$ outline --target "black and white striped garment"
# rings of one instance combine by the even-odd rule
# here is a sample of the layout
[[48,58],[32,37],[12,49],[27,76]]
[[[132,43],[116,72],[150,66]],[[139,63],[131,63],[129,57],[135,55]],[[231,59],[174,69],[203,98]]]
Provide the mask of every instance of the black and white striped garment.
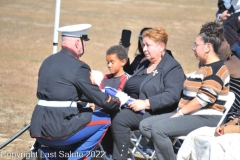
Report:
[[227,116],[227,121],[233,120],[236,116],[237,112],[239,112],[240,110],[240,78],[234,78],[230,77],[230,91],[232,91],[235,95],[235,100]]
[[205,64],[200,67],[195,73],[191,75],[185,80],[183,94],[178,106],[180,108],[186,105],[193,99],[196,97],[201,105],[206,109],[206,108],[210,108],[219,111],[223,112],[225,103],[226,103],[230,86],[229,88],[230,78],[229,73],[227,68],[222,61],[218,61],[210,64]]

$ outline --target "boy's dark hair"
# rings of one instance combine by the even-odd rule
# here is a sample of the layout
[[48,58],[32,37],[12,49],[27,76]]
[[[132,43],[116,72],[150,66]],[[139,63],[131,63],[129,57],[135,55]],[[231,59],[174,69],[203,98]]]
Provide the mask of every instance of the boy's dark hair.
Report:
[[126,48],[121,45],[113,45],[115,46],[111,46],[106,52],[106,55],[116,54],[119,59],[121,60],[125,59],[127,62],[128,58],[127,52]]
[[201,36],[205,44],[206,43],[211,43],[213,47],[215,53],[217,54],[220,47],[221,47],[222,43],[224,40],[224,30],[222,24],[216,21],[212,22],[207,22],[206,24],[202,25],[202,27],[200,31],[199,36]]

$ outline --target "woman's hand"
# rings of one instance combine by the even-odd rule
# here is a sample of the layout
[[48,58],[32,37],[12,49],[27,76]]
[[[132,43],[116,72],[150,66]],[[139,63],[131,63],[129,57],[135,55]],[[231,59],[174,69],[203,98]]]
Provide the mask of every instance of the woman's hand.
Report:
[[145,101],[146,100],[142,100],[139,99],[135,100],[134,100],[130,103],[129,103],[128,107],[132,109],[134,112],[138,112],[138,111],[147,109],[147,105]]
[[218,136],[220,136],[224,134],[224,127],[226,126],[222,125],[218,127],[217,127],[215,131],[215,135]]

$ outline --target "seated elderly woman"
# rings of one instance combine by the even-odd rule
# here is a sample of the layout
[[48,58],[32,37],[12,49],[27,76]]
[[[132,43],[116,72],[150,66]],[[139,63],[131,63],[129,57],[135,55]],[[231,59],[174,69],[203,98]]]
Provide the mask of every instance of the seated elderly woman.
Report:
[[178,105],[178,109],[174,112],[150,117],[141,121],[140,126],[140,130],[142,134],[153,142],[156,155],[159,160],[172,160],[176,159],[173,148],[171,138],[179,136],[183,136],[200,127],[207,126],[216,126],[223,114],[224,106],[226,102],[229,91],[229,73],[226,66],[224,64],[219,58],[217,54],[223,40],[223,27],[218,22],[210,22],[203,25],[195,40],[193,50],[196,57],[202,64],[202,65],[195,73],[191,75],[185,80],[183,94]]
[[[167,40],[168,42],[168,36],[164,29],[159,27],[151,29],[145,31],[142,36],[143,38],[143,50],[147,60],[142,63],[138,70],[135,71],[133,75],[129,78],[124,87],[123,91],[133,98],[133,101],[125,108],[116,113],[112,117],[112,123],[111,127],[113,142],[113,159],[121,159],[126,160],[128,153],[128,149],[130,142],[130,131],[137,130],[139,129],[139,124],[142,119],[153,116],[169,112],[176,110],[176,105],[180,98],[183,87],[183,83],[185,79],[185,75],[181,66],[166,50]],[[144,114],[139,113],[141,110],[145,110]]]

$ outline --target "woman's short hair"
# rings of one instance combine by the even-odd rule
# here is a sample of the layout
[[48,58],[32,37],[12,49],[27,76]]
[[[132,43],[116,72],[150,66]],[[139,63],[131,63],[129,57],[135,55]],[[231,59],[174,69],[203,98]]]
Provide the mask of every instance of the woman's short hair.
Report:
[[121,45],[113,45],[115,46],[111,46],[106,52],[106,55],[116,54],[119,59],[121,60],[125,59],[127,62],[128,58],[127,52],[126,48]]
[[142,38],[146,37],[150,37],[149,38],[156,42],[161,42],[165,44],[166,46],[168,39],[168,35],[165,30],[166,29],[164,29],[160,27],[155,27],[157,28],[150,29],[144,32],[142,36],[144,37]]

